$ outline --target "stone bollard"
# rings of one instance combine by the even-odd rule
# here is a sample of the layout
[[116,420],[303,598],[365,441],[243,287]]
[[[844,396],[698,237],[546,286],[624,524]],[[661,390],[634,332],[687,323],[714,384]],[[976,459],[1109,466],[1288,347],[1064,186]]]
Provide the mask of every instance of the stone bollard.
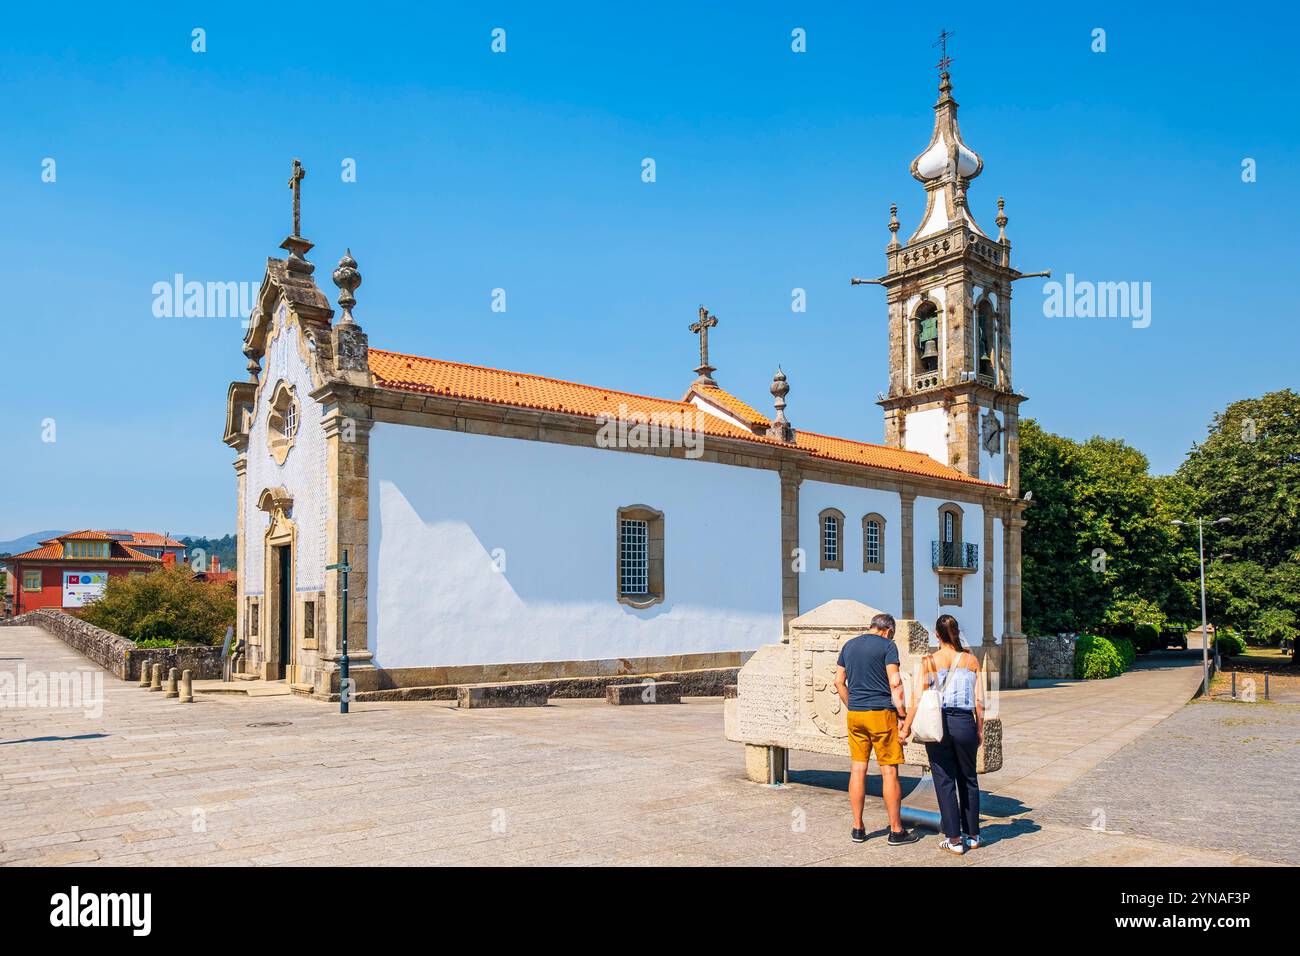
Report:
[[171,699],[179,696],[178,680],[179,676],[179,672],[177,668],[173,667],[169,671],[165,694],[165,698]]
[[151,671],[151,681],[149,689],[154,692],[162,690],[162,664],[153,664]]
[[150,684],[150,669],[146,661],[141,661],[139,669],[140,673],[138,687],[147,689]]
[[190,703],[194,701],[192,685],[192,671],[187,669],[182,672],[179,695],[179,701],[182,703]]

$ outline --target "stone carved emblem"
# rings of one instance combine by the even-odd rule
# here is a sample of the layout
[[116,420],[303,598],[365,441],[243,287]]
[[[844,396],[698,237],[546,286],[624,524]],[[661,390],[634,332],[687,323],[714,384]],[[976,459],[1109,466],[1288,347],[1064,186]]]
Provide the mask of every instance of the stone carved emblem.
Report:
[[836,667],[839,646],[837,641],[809,642],[803,650],[804,715],[818,731],[827,736],[837,739],[847,737],[846,709],[839,697],[835,687]]

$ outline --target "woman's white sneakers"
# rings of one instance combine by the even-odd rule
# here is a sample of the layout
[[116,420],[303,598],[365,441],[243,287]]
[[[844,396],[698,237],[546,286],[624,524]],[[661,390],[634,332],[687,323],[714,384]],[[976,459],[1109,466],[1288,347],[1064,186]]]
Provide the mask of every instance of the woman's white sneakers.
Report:
[[959,838],[955,841],[946,838],[939,844],[939,848],[955,855],[962,856],[966,851],[965,843]]

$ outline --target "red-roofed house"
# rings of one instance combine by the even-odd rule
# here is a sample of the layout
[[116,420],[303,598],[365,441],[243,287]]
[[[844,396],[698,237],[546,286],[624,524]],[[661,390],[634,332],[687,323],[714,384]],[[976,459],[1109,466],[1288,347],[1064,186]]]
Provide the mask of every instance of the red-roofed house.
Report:
[[14,584],[13,615],[41,608],[79,608],[102,592],[109,577],[146,572],[162,565],[161,559],[134,546],[135,532],[83,530],[66,534],[40,543],[40,547],[0,559],[11,574]]

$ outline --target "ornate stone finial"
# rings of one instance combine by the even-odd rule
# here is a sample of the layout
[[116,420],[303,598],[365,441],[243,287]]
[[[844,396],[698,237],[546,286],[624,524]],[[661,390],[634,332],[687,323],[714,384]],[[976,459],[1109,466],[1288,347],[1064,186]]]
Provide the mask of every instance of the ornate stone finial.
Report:
[[244,347],[243,353],[248,360],[246,368],[249,374],[249,380],[255,383],[258,381],[260,373],[260,357],[258,351],[250,345]]
[[710,315],[705,307],[701,305],[699,309],[699,320],[688,327],[690,331],[700,336],[700,364],[696,369],[697,377],[695,384],[707,385],[716,387],[716,381],[712,378],[712,374],[716,369],[709,364],[708,349],[708,329],[718,325],[718,318],[714,315]]
[[357,262],[351,255],[349,247],[339,262],[338,266],[332,275],[333,282],[341,290],[337,301],[343,311],[339,324],[351,324],[355,322],[351,311],[357,302],[353,294],[362,282],[362,278],[357,268]]
[[314,270],[314,265],[305,259],[305,254],[313,247],[312,243],[301,236],[301,183],[307,174],[299,159],[295,158],[288,184],[293,193],[292,213],[293,225],[292,233],[280,245],[290,253],[287,264],[288,270],[310,275]]
[[998,241],[1004,244],[1007,240],[1005,232],[1005,227],[1009,221],[1004,211],[1005,202],[1003,197],[999,197],[997,201],[998,213],[995,222],[999,229]]
[[893,249],[900,247],[897,236],[900,226],[897,216],[897,208],[896,204],[891,203],[890,210],[890,218],[888,226],[891,237],[888,248]]
[[790,390],[786,376],[779,365],[770,389],[775,401],[776,415],[767,433],[768,437],[787,443],[794,441],[794,430],[785,417],[786,397]]

